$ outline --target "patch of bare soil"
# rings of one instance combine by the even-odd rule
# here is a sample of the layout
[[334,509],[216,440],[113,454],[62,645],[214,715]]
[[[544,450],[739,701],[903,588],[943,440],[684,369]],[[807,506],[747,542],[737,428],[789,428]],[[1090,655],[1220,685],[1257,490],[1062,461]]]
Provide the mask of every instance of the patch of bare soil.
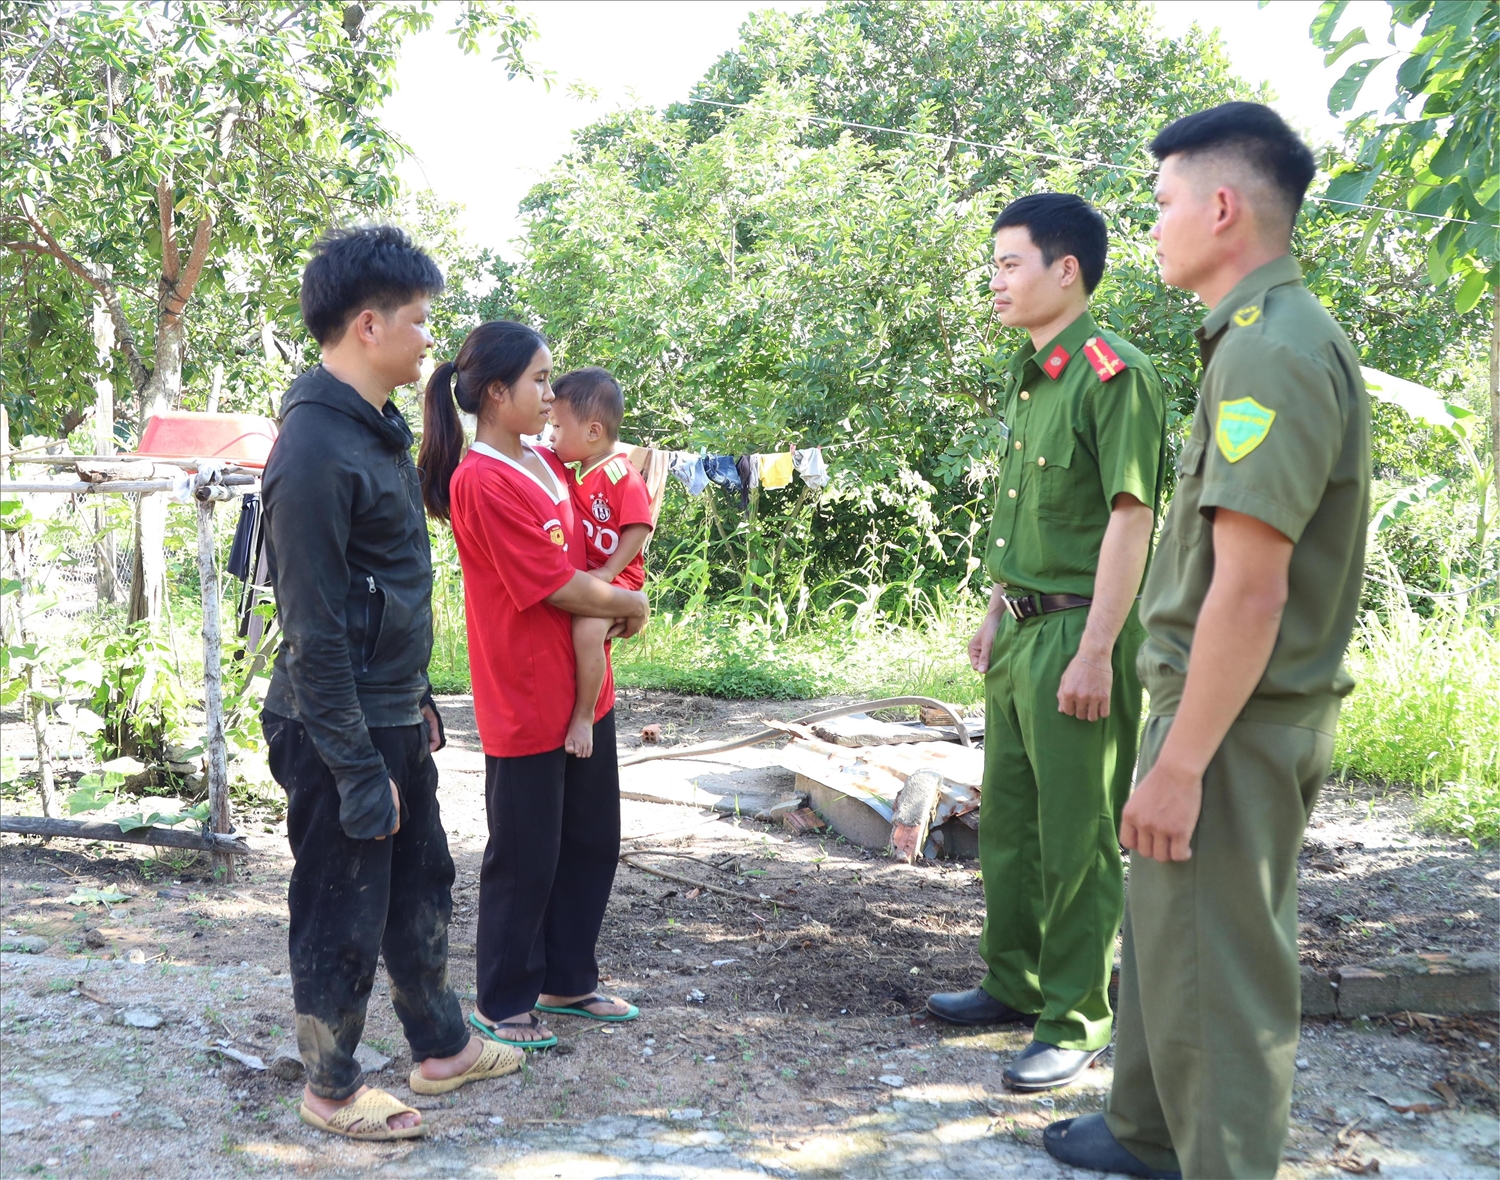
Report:
[[[917,1135],[915,1116],[891,1096],[916,1092],[982,1116],[976,1135],[1002,1138],[1040,1169],[1037,1131],[1051,1119],[1098,1108],[1109,1077],[1109,1054],[1078,1088],[1050,1097],[1005,1094],[998,1072],[1028,1038],[1021,1030],[953,1030],[921,1017],[928,993],[972,986],[984,970],[976,954],[983,899],[975,862],[899,865],[831,836],[795,836],[764,823],[633,801],[622,806],[630,864],[621,864],[599,947],[604,986],[642,1006],[642,1020],[623,1026],[558,1019],[559,1050],[532,1056],[522,1077],[415,1102],[403,1083],[411,1063],[380,972],[365,1041],[392,1061],[373,1081],[424,1109],[439,1138],[478,1162],[544,1135],[564,1136],[607,1117],[653,1118],[739,1150],[746,1166],[814,1175],[883,1175],[896,1138],[814,1165],[813,1142],[869,1143],[871,1121],[888,1117]],[[0,837],[0,920],[10,946],[30,938],[46,959],[6,955],[11,980],[0,1021],[7,1103],[22,1094],[21,1115],[5,1114],[4,1174],[213,1175],[265,1170],[333,1174],[404,1158],[411,1148],[334,1145],[296,1122],[296,1084],[222,1058],[223,1046],[268,1060],[293,1026],[286,952],[286,884],[291,865],[279,812],[270,808],[238,817],[256,852],[232,885],[214,883],[203,860],[126,846]],[[1420,835],[1401,799],[1331,786],[1313,823],[1303,861],[1303,959],[1338,964],[1399,950],[1495,948],[1496,856]],[[1413,1159],[1411,1175],[1469,1175],[1470,1146],[1446,1163],[1431,1154],[1441,1112],[1492,1108],[1499,1037],[1492,1021],[1409,1020],[1364,1027],[1307,1025],[1289,1174],[1321,1175],[1372,1158]],[[458,871],[451,941],[453,983],[472,1007],[478,874],[484,839],[482,759],[466,699],[443,702],[450,747],[440,755],[442,806]],[[629,690],[621,694],[617,726],[628,749],[645,724],[660,724],[670,745],[727,737],[818,709],[826,702],[730,702]],[[90,1109],[48,1098],[82,1085],[75,1066],[92,1063],[104,1085],[123,1084],[122,1117],[100,1143]],[[1413,1092],[1431,1107],[1416,1125],[1388,1101]],[[129,901],[76,903],[77,890],[112,887]],[[124,1017],[133,1004],[159,1013],[160,1028],[138,1029]],[[1360,1087],[1376,1074],[1389,1078],[1378,1101]],[[1494,1159],[1494,1143],[1475,1141],[1479,1159]],[[26,731],[6,724],[3,739],[25,741]]]

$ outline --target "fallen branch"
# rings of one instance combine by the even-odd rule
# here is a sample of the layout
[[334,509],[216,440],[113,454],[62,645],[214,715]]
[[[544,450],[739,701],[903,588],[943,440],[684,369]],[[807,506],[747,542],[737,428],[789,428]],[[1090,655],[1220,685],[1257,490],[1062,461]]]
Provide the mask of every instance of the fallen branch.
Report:
[[16,834],[74,838],[86,840],[144,844],[175,847],[248,856],[251,850],[242,840],[228,835],[211,833],[206,836],[200,831],[182,831],[153,827],[140,828],[125,832],[113,823],[80,821],[39,817],[2,815],[0,819],[0,832]]
[[709,891],[738,900],[758,905],[769,902],[778,908],[795,910],[802,908],[794,904],[734,891],[712,884],[695,880],[637,863],[631,859],[631,853],[622,853],[619,859],[624,863],[643,872],[680,884]]

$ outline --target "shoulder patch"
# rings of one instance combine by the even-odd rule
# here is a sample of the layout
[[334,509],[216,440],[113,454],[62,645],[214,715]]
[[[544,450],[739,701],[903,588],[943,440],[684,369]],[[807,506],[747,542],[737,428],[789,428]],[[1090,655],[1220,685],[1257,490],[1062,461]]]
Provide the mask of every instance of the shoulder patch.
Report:
[[1086,357],[1101,381],[1107,381],[1120,373],[1125,371],[1128,367],[1101,336],[1092,336],[1085,341],[1084,352]]
[[1236,327],[1248,327],[1254,324],[1261,318],[1261,306],[1257,304],[1251,304],[1237,310],[1232,317],[1232,321]]
[[1257,448],[1269,434],[1276,415],[1275,411],[1258,403],[1252,396],[1221,403],[1219,407],[1215,435],[1218,447],[1228,462],[1236,463]]
[[625,477],[628,460],[622,456],[616,456],[607,463],[604,470],[613,485]]
[[1070,359],[1071,354],[1059,344],[1041,365],[1042,370],[1051,378],[1055,379],[1061,374]]

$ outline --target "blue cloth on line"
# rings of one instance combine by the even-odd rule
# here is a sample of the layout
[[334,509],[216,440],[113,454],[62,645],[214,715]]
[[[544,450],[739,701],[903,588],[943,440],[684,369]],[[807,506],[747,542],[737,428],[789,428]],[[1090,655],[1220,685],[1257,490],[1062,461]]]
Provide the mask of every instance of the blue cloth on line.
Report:
[[687,452],[679,452],[674,458],[670,472],[683,484],[689,494],[695,496],[700,494],[708,487],[709,478],[705,468],[704,455]]
[[726,455],[710,455],[703,458],[703,464],[706,476],[709,481],[728,490],[739,491],[744,487],[735,457]]

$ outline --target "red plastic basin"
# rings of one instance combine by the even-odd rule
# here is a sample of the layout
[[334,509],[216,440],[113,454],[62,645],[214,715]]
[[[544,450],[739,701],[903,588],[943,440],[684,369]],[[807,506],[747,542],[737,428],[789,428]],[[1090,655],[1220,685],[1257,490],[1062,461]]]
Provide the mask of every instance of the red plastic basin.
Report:
[[248,467],[263,468],[277,435],[276,426],[270,418],[246,414],[169,411],[151,417],[147,423],[136,453],[142,456],[165,458],[221,458]]

